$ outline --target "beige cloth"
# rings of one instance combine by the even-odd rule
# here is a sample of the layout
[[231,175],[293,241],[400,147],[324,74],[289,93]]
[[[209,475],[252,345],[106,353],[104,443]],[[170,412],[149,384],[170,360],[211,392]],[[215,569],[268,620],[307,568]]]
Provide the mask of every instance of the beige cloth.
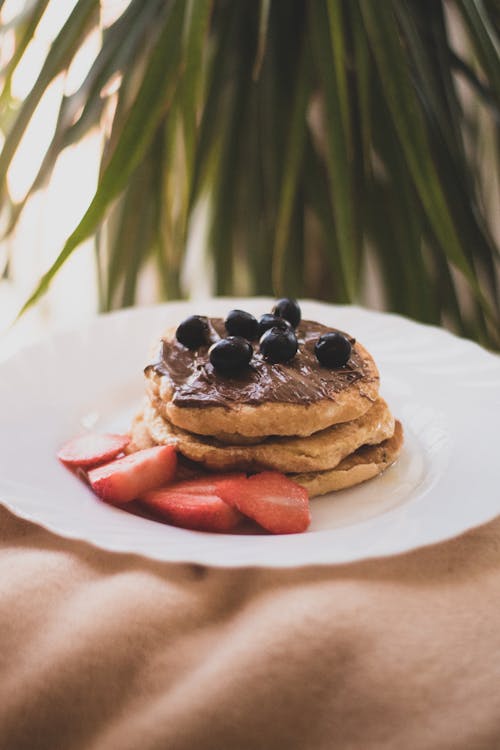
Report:
[[63,540],[0,509],[0,749],[5,750],[338,750],[498,750],[500,740],[500,519],[451,542],[391,559],[336,567],[314,567],[295,570],[216,570],[193,565],[169,565],[97,550],[83,543]]

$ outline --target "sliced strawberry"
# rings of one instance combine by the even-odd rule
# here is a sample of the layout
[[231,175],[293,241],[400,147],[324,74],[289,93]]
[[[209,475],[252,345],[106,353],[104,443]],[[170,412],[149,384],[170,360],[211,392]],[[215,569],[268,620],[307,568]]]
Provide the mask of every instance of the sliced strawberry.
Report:
[[288,479],[285,475],[278,472],[263,472],[244,479],[237,479],[229,478],[218,480],[216,492],[223,500],[254,520],[265,529],[276,534],[298,533],[304,531],[308,528],[311,519],[310,514],[308,493],[304,488]]
[[167,489],[174,491],[181,494],[187,494],[204,495],[217,494],[217,487],[220,482],[230,480],[242,480],[246,478],[246,474],[242,472],[237,472],[233,473],[221,473],[205,474],[199,477],[175,482],[175,484],[170,485]]
[[57,454],[58,459],[68,466],[75,467],[88,467],[100,465],[115,458],[123,451],[130,441],[130,437],[126,435],[108,433],[104,434],[90,432],[78,436],[72,439],[63,445]]
[[126,503],[135,499],[144,493],[167,484],[174,478],[177,464],[177,458],[175,450],[172,446],[157,446],[138,451],[94,469],[89,472],[88,477],[93,490],[100,498],[108,502],[116,504]]
[[155,510],[170,523],[188,529],[218,532],[228,532],[234,530],[243,518],[239,511],[225,503],[221,498],[209,491],[197,494],[192,490],[188,492],[182,492],[182,485],[189,484],[182,482],[163,489],[152,490],[141,496],[142,501],[149,507]]

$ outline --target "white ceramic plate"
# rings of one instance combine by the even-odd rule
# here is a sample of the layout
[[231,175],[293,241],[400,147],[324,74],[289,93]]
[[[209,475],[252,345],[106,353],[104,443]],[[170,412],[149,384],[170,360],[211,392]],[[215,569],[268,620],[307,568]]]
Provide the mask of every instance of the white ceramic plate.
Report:
[[449,538],[491,519],[500,512],[500,473],[498,455],[498,415],[500,411],[500,359],[474,344],[433,327],[418,324],[400,317],[361,309],[302,302],[303,317],[345,329],[362,342],[375,358],[381,372],[381,392],[405,428],[405,446],[398,462],[379,477],[363,485],[312,501],[312,525],[307,533],[289,536],[212,534],[178,529],[101,503],[86,486],[60,465],[55,457],[58,446],[85,428],[126,431],[143,395],[142,371],[151,344],[165,328],[194,313],[224,316],[233,307],[245,308],[258,316],[271,308],[272,299],[215,299],[200,303],[175,303],[100,316],[84,328],[58,335],[19,353],[0,366],[0,500],[15,513],[66,537],[81,539],[107,549],[140,554],[165,561],[185,561],[218,566],[290,566],[339,563],[399,553]]

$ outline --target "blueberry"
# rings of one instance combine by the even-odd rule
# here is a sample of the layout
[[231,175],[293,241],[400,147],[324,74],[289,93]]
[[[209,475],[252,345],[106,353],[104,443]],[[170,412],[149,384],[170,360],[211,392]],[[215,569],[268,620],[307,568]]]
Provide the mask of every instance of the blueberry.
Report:
[[245,338],[234,336],[230,336],[220,340],[211,346],[209,350],[209,358],[211,363],[216,370],[225,374],[234,374],[248,366],[253,353],[252,345]]
[[179,342],[189,349],[194,350],[209,343],[209,330],[207,317],[194,315],[185,319],[178,327],[176,331],[176,337]]
[[294,299],[284,298],[277,301],[272,310],[272,313],[278,317],[288,320],[295,329],[301,321],[301,310],[299,304]]
[[225,320],[225,326],[228,333],[232,336],[240,336],[249,340],[253,340],[257,338],[258,330],[258,323],[255,317],[249,313],[239,309],[235,309],[230,311]]
[[259,320],[258,329],[259,327],[259,338],[269,329],[273,327],[279,328],[283,330],[294,330],[288,320],[269,313],[263,314]]
[[298,347],[298,343],[295,334],[292,330],[283,330],[282,328],[274,327],[267,330],[260,339],[260,351],[266,360],[272,363],[283,363],[288,361],[293,358],[297,351]]
[[333,332],[322,335],[315,344],[315,353],[317,358],[322,365],[332,368],[344,366],[348,361],[350,357],[352,349],[351,343],[344,335],[339,332]]

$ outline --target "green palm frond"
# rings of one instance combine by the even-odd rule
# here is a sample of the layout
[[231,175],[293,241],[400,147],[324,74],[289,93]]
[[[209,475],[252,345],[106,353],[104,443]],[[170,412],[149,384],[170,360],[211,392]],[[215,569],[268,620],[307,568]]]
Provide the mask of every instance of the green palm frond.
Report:
[[6,233],[13,232],[27,199],[49,179],[59,153],[109,116],[109,84],[119,76],[113,119],[104,143],[98,187],[80,222],[22,310],[37,302],[58,270],[83,239],[96,235],[101,308],[134,304],[140,273],[147,263],[156,265],[160,297],[168,299],[183,296],[182,270],[193,217],[201,202],[210,205],[205,249],[213,261],[217,294],[292,294],[342,302],[365,302],[371,281],[366,267],[376,267],[386,308],[431,323],[444,324],[491,347],[500,348],[500,253],[497,239],[500,210],[492,211],[491,186],[500,184],[500,13],[494,0],[238,0],[133,0],[102,36],[102,45],[79,90],[62,98],[54,135],[26,199],[16,205],[8,194],[7,171],[30,120],[51,81],[68,68],[90,30],[99,24],[99,0],[79,0],[52,45],[35,83],[23,103],[12,100],[11,80],[50,0],[32,0],[10,25],[16,32],[15,52],[1,72],[0,124],[6,136],[0,159],[0,191],[8,213]]

